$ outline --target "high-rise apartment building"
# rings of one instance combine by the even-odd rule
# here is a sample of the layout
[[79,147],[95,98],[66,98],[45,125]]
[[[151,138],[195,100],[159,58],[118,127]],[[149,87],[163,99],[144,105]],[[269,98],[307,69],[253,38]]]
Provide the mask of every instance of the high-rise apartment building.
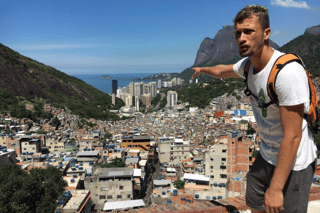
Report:
[[137,96],[135,96],[135,109],[138,113],[140,109],[139,102],[139,97]]
[[157,86],[156,82],[151,82],[147,85],[149,85],[149,91],[151,98],[155,98],[157,94]]
[[132,96],[130,94],[126,93],[125,100],[125,102],[126,106],[131,107],[132,105]]
[[143,94],[141,100],[144,105],[148,108],[150,107],[151,103],[151,97],[150,93],[146,94]]
[[135,96],[135,91],[134,93],[135,89],[134,90],[135,83],[134,82],[130,82],[129,87],[129,93],[132,97]]
[[160,89],[162,87],[161,80],[158,80],[158,88]]
[[175,107],[173,106],[177,105],[178,95],[176,91],[168,91],[167,96],[167,106],[170,107]]
[[134,96],[141,98],[140,97],[142,96],[143,92],[143,84],[145,83],[142,82],[140,83],[135,83],[134,86]]

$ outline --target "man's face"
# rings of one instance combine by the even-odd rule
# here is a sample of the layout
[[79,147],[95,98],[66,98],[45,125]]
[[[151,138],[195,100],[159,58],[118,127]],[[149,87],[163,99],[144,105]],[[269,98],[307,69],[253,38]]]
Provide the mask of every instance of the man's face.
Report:
[[252,15],[252,17],[247,18],[237,23],[236,24],[235,32],[236,42],[237,40],[240,55],[243,57],[251,56],[261,51],[262,51],[263,46],[264,42],[264,33],[256,15]]

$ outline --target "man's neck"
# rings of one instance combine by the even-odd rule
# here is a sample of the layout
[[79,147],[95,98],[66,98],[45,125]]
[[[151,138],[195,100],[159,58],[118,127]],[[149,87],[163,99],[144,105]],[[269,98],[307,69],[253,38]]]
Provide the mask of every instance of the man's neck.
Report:
[[261,71],[268,63],[272,56],[274,52],[274,49],[270,46],[264,46],[262,50],[258,53],[254,55],[249,57],[250,60],[254,67],[255,73],[257,73]]

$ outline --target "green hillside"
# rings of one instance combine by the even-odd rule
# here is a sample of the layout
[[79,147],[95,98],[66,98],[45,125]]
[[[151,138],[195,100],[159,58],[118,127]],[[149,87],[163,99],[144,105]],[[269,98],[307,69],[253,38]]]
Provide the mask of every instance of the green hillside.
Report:
[[[42,104],[45,102],[61,108],[65,108],[73,114],[78,115],[84,118],[92,118],[104,120],[120,119],[117,115],[109,112],[110,109],[118,109],[125,104],[121,99],[116,98],[116,104],[114,107],[112,104],[111,96],[99,90],[77,78],[66,74],[52,67],[45,65],[30,58],[26,57],[11,49],[1,44],[0,45],[0,86],[1,94],[6,96],[0,97],[3,101],[5,99],[14,100],[11,104],[7,101],[0,103],[0,112],[7,111],[17,112],[24,108],[25,103],[32,103],[36,106],[35,100],[41,100]],[[17,113],[21,116],[29,117],[30,113]]]

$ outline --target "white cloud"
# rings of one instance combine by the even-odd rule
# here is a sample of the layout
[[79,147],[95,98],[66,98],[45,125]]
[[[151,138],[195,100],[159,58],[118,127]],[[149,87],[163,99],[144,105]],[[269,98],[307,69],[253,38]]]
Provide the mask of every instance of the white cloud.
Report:
[[273,33],[273,35],[277,35],[281,33],[280,32],[277,28]]
[[300,1],[300,2],[292,0],[271,0],[270,4],[273,5],[275,5],[285,7],[292,7],[304,9],[313,9],[304,1]]

